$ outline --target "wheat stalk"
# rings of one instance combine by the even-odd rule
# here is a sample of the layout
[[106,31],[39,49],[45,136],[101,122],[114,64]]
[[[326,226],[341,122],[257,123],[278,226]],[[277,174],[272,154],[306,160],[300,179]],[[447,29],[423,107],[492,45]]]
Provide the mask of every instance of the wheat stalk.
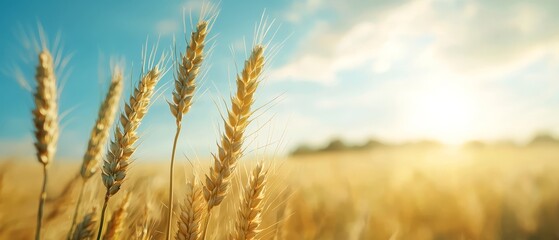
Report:
[[200,238],[201,232],[201,222],[203,217],[204,211],[204,201],[203,197],[202,190],[197,183],[195,178],[192,183],[188,183],[187,188],[187,193],[185,201],[180,214],[178,224],[178,228],[175,239],[180,240],[195,240]]
[[249,119],[252,113],[251,108],[254,101],[253,96],[259,83],[259,78],[264,66],[264,47],[261,45],[256,45],[253,49],[249,59],[245,61],[243,70],[236,80],[237,87],[237,91],[235,95],[231,97],[232,106],[228,111],[228,117],[224,121],[224,125],[225,131],[222,135],[220,144],[218,144],[218,154],[212,154],[214,161],[214,165],[210,169],[209,175],[206,175],[206,179],[203,191],[207,206],[208,215],[205,222],[202,238],[204,240],[212,208],[218,206],[223,200],[229,188],[232,173],[235,169],[238,158],[242,155],[242,144],[244,140],[244,133],[249,123]]
[[47,196],[46,189],[48,177],[48,165],[53,159],[56,149],[59,131],[58,124],[57,90],[53,59],[49,51],[46,49],[39,53],[39,63],[36,69],[36,73],[35,78],[37,85],[34,95],[35,108],[32,112],[35,131],[35,144],[37,158],[43,166],[43,184],[39,202],[36,232],[35,239],[40,240],[44,205]]
[[110,221],[108,222],[107,229],[103,237],[104,240],[117,239],[118,239],[120,234],[121,234],[123,225],[128,212],[129,201],[130,193],[128,193],[122,201],[121,205],[118,209],[114,211]]
[[76,228],[73,234],[71,239],[74,240],[86,240],[93,239],[94,237],[94,229],[97,222],[96,213],[96,208],[93,208],[92,211],[85,215],[83,219],[80,223],[76,225]]
[[261,222],[262,203],[265,193],[266,177],[267,171],[263,171],[263,164],[259,162],[252,172],[248,184],[244,190],[241,200],[241,205],[238,211],[234,232],[231,236],[231,239],[240,240],[246,240],[255,239],[256,234],[260,231],[257,230]]
[[170,168],[169,191],[169,197],[168,201],[169,211],[167,226],[167,240],[170,240],[172,228],[173,206],[174,202],[173,199],[174,167],[176,147],[181,129],[183,115],[187,113],[191,107],[193,95],[196,88],[196,83],[195,81],[204,57],[204,51],[205,41],[208,30],[208,21],[201,21],[197,26],[196,31],[192,33],[190,42],[186,50],[186,54],[181,56],[181,62],[178,64],[175,82],[175,88],[173,92],[173,101],[169,103],[170,110],[176,121],[176,131],[173,143]]
[[97,119],[91,133],[87,149],[84,155],[80,173],[82,180],[80,192],[76,205],[71,225],[70,232],[72,231],[75,225],[87,181],[97,172],[102,155],[102,149],[108,139],[110,129],[114,121],[116,112],[123,87],[123,74],[118,66],[113,69],[111,84],[105,98],[98,111]]
[[126,172],[129,165],[129,160],[135,149],[134,143],[139,139],[136,132],[143,118],[148,110],[155,87],[162,75],[157,65],[143,75],[138,85],[134,90],[129,100],[120,116],[119,125],[115,128],[114,137],[107,152],[106,157],[103,164],[102,179],[106,189],[105,199],[102,210],[100,224],[97,239],[99,240],[101,236],[107,204],[110,198],[119,191],[126,176]]

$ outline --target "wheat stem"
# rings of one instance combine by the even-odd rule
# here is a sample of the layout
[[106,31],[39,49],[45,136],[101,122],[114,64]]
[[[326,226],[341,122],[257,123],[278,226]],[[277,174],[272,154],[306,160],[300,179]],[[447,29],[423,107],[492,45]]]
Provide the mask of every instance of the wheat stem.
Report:
[[170,239],[170,233],[172,229],[173,203],[174,205],[173,197],[173,193],[174,171],[174,167],[176,148],[181,129],[181,125],[179,122],[176,129],[176,133],[174,138],[172,152],[170,170],[170,179],[169,200],[169,213],[168,218],[167,235],[167,239]]
[[118,239],[122,230],[122,226],[126,217],[127,213],[130,195],[130,193],[128,193],[122,201],[122,202],[119,208],[113,212],[113,214],[108,224],[107,229],[103,237],[103,240]]
[[209,221],[211,217],[211,211],[209,210],[207,210],[206,215],[205,221],[204,219],[203,229],[200,239],[205,240],[206,238],[207,231],[209,223]]
[[104,222],[106,211],[109,199],[110,199],[109,191],[108,189],[105,195],[103,206],[101,211],[100,224],[98,230],[97,236],[97,240],[100,240],[101,238]]
[[71,239],[72,233],[74,230],[76,223],[78,215],[85,188],[86,181],[82,180],[82,184],[80,190],[80,191],[76,205],[73,216],[72,221],[71,227],[69,232],[68,235],[67,239]]
[[44,209],[44,204],[47,197],[46,189],[47,185],[48,175],[48,169],[47,165],[43,165],[43,183],[41,192],[40,197],[38,212],[37,221],[37,226],[35,239],[38,240],[40,239],[41,235],[42,220]]

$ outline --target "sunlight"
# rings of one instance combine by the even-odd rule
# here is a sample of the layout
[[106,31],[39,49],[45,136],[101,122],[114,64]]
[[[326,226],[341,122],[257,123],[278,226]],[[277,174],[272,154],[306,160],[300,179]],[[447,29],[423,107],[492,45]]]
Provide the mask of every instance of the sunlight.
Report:
[[474,95],[463,88],[455,86],[438,86],[440,87],[426,89],[418,92],[416,96],[412,98],[413,102],[408,115],[409,116],[408,123],[410,128],[417,133],[429,138],[434,138],[448,144],[460,144],[467,140],[472,131],[476,127],[474,122],[477,106]]

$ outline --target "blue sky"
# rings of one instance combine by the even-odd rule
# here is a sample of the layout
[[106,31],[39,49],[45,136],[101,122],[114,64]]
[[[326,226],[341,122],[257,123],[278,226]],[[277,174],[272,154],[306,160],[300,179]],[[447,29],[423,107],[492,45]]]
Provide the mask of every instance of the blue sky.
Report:
[[[535,132],[543,130],[559,131],[559,1],[456,0],[378,1],[353,0],[245,1],[221,1],[219,15],[212,31],[214,48],[204,67],[209,70],[192,111],[186,116],[180,151],[190,157],[205,157],[214,149],[220,127],[218,105],[228,94],[236,68],[244,59],[244,38],[248,44],[252,41],[254,27],[265,9],[267,18],[275,19],[273,44],[282,46],[268,67],[264,83],[258,93],[257,105],[265,106],[253,126],[255,141],[250,141],[252,150],[270,144],[271,151],[282,141],[279,148],[289,150],[299,143],[323,144],[335,136],[359,143],[371,137],[395,141],[430,138],[453,144],[475,139],[496,140],[507,138],[525,142]],[[202,4],[198,1],[172,1],[24,1],[0,3],[0,45],[1,87],[6,90],[0,96],[0,152],[3,157],[32,157],[31,94],[20,87],[14,77],[14,69],[19,68],[28,76],[32,76],[36,59],[24,46],[21,32],[36,33],[38,21],[44,27],[50,41],[60,32],[64,53],[73,55],[67,69],[68,76],[60,100],[60,109],[68,112],[63,120],[58,155],[62,159],[81,159],[98,106],[106,89],[110,57],[125,57],[128,76],[127,91],[137,81],[139,70],[141,49],[148,37],[150,46],[159,38],[159,50],[168,50],[175,35],[178,40],[178,49],[184,49],[182,17],[183,9],[191,10],[195,16]],[[148,159],[168,159],[175,125],[164,101],[171,91],[172,74],[168,74],[160,84],[162,95],[153,105],[140,130],[142,138],[137,157]]]

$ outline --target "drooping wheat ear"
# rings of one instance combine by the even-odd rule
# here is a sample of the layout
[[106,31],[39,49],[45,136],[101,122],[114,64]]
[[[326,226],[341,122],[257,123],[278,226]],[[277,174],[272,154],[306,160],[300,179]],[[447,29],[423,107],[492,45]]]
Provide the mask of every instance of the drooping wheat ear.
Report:
[[244,133],[249,123],[249,119],[252,113],[251,108],[254,101],[253,97],[259,83],[259,78],[262,72],[264,65],[264,47],[261,45],[256,45],[253,49],[249,59],[245,61],[244,68],[236,80],[237,87],[237,91],[235,95],[231,97],[232,106],[228,111],[228,117],[224,121],[224,126],[225,130],[218,145],[218,154],[212,154],[214,161],[214,165],[210,169],[209,175],[206,175],[206,179],[203,191],[207,206],[208,215],[205,223],[202,237],[204,239],[210,217],[211,209],[219,205],[223,200],[229,188],[232,173],[234,172],[238,158],[242,155],[242,144],[244,140]]
[[59,130],[58,125],[57,88],[53,60],[52,56],[48,50],[43,50],[39,55],[39,63],[36,69],[36,73],[35,78],[37,85],[34,95],[35,108],[32,112],[35,129],[35,141],[36,155],[39,162],[43,164],[43,184],[39,202],[36,233],[35,239],[40,239],[44,204],[46,197],[46,190],[48,175],[48,165],[53,159],[56,149]]
[[173,208],[174,200],[173,202],[174,164],[176,147],[181,128],[182,117],[189,111],[196,86],[195,80],[198,75],[200,67],[204,58],[204,49],[208,28],[208,21],[201,21],[197,26],[196,31],[192,33],[190,42],[186,50],[186,54],[181,56],[179,64],[178,62],[175,84],[175,88],[173,92],[173,101],[169,103],[170,110],[176,120],[176,132],[173,145],[170,168],[170,180],[168,205],[169,207],[169,213],[167,223],[167,240],[171,239]]
[[259,162],[252,172],[248,184],[244,190],[243,195],[241,198],[241,205],[238,211],[234,232],[231,236],[231,239],[240,240],[244,240],[255,239],[256,235],[259,231],[258,228],[261,222],[262,202],[265,194],[266,178],[267,171],[263,171],[263,164]]
[[122,202],[118,209],[114,211],[110,221],[108,222],[107,229],[103,237],[104,240],[119,239],[119,235],[120,235],[123,229],[124,220],[127,216],[128,212],[129,200],[130,193],[128,193],[122,201]]
[[105,145],[109,135],[109,131],[114,121],[116,112],[123,88],[123,77],[122,72],[119,67],[115,67],[112,74],[111,84],[104,100],[99,109],[97,119],[91,133],[87,149],[84,155],[80,174],[85,181],[95,174],[98,169],[99,164],[102,157],[102,150]]
[[82,221],[78,224],[77,225],[71,239],[74,240],[89,240],[94,238],[94,233],[95,225],[97,224],[97,220],[96,216],[97,212],[95,207],[94,207],[91,212],[90,212],[84,216]]
[[195,240],[200,238],[201,234],[201,227],[204,211],[205,213],[204,202],[201,186],[198,185],[195,178],[192,183],[188,183],[187,188],[187,193],[186,198],[182,207],[179,215],[178,228],[175,239],[180,240]]
[[105,199],[102,210],[100,224],[97,239],[99,240],[101,236],[107,204],[109,199],[120,190],[122,184],[125,178],[130,158],[135,150],[134,144],[139,138],[136,132],[143,118],[147,112],[154,92],[155,87],[162,75],[157,65],[143,75],[138,85],[134,90],[129,100],[120,116],[119,125],[115,128],[114,137],[106,154],[102,170],[102,179],[106,189]]

